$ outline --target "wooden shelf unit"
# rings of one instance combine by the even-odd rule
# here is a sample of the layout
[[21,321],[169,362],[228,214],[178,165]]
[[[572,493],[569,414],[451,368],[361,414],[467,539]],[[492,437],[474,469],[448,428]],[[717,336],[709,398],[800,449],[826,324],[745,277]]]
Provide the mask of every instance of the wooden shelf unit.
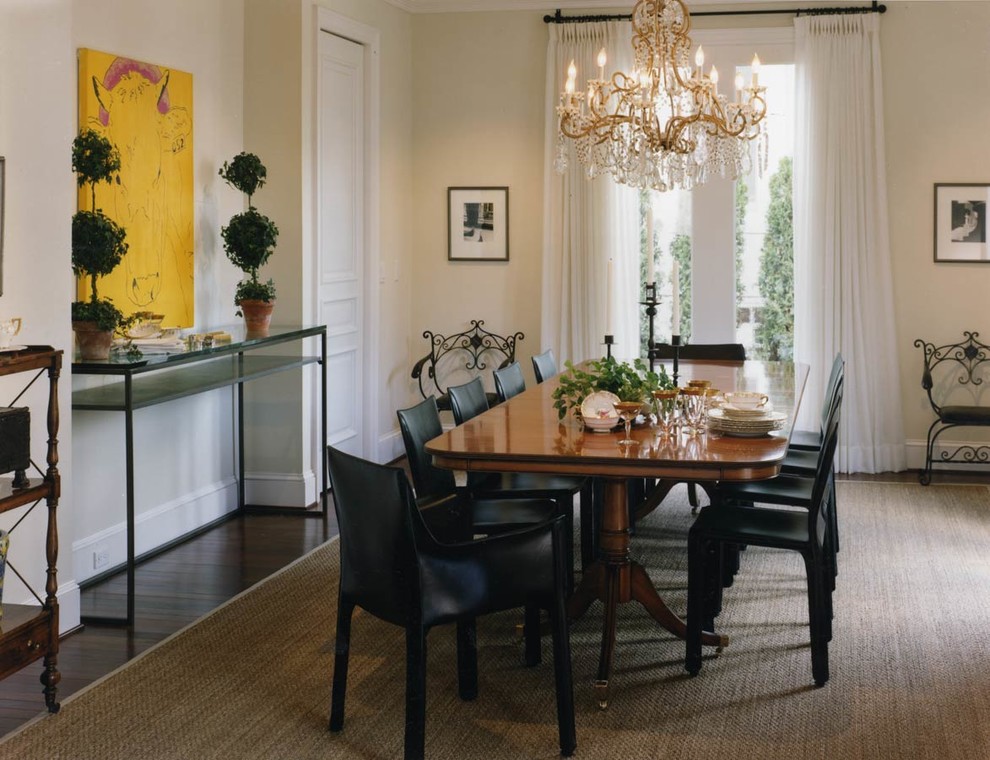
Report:
[[[16,509],[32,510],[43,501],[47,510],[47,524],[45,549],[47,568],[44,598],[40,605],[3,604],[0,622],[0,680],[43,658],[43,671],[40,679],[47,708],[53,713],[58,711],[57,688],[60,677],[57,666],[59,623],[57,592],[57,561],[58,543],[56,514],[60,490],[57,445],[59,418],[57,386],[62,364],[62,352],[47,346],[30,346],[23,350],[0,354],[0,376],[36,371],[36,375],[25,384],[25,390],[43,373],[47,373],[48,383],[46,469],[42,477],[31,478],[26,488],[12,488],[13,477],[0,479],[0,514]],[[18,540],[11,529],[12,542]]]

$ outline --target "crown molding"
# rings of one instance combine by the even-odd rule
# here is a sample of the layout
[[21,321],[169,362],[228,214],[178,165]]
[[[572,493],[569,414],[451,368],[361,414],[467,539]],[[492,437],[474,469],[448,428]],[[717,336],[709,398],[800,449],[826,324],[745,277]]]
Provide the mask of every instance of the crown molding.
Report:
[[[636,0],[384,0],[389,4],[411,13],[440,13],[494,11],[537,11],[552,13],[557,9],[579,11],[621,9],[626,13],[631,10]],[[689,10],[702,6],[718,5],[724,8],[758,4],[756,0],[686,0]],[[863,0],[830,0],[829,5],[864,4]],[[772,6],[776,3],[763,0],[758,3],[761,7]],[[813,6],[818,3],[814,2],[801,3]]]

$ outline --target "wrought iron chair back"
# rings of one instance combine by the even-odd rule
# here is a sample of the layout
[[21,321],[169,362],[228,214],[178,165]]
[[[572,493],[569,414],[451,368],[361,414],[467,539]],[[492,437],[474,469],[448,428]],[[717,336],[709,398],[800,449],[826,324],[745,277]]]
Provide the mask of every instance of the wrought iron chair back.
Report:
[[939,345],[920,339],[914,340],[914,346],[923,350],[922,385],[936,418],[928,430],[925,466],[918,478],[923,485],[930,484],[933,463],[982,464],[990,462],[990,446],[965,443],[951,451],[942,449],[936,458],[935,449],[939,436],[947,430],[958,427],[990,427],[990,404],[983,403],[984,388],[990,388],[990,383],[985,382],[990,376],[990,346],[978,340],[979,332],[964,330],[962,342]]
[[[485,320],[471,320],[471,327],[465,331],[448,336],[428,330],[423,332],[423,336],[430,344],[430,351],[415,363],[410,376],[417,381],[420,392],[424,399],[435,394],[439,409],[449,409],[448,387],[452,384],[462,383],[474,377],[482,377],[485,370],[502,368],[516,361],[515,357],[517,344],[526,337],[521,331],[502,336],[485,329]],[[490,403],[495,404],[495,393],[490,393]]]

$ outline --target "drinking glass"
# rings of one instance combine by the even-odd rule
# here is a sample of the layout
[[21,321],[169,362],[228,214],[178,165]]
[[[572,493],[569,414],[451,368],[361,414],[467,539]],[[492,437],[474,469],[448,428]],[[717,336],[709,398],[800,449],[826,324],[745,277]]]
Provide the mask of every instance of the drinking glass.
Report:
[[679,390],[675,388],[673,389],[656,390],[653,394],[656,401],[657,413],[657,420],[662,436],[671,436],[675,430],[676,422]]
[[704,411],[704,405],[705,397],[703,388],[696,386],[689,386],[681,389],[680,393],[682,400],[682,407],[686,423],[690,430],[692,435],[696,435],[700,432],[700,428]]
[[630,445],[639,443],[636,440],[631,438],[631,424],[641,412],[643,405],[642,401],[621,401],[614,404],[615,409],[619,416],[623,420],[625,427],[625,438],[619,441],[619,445]]

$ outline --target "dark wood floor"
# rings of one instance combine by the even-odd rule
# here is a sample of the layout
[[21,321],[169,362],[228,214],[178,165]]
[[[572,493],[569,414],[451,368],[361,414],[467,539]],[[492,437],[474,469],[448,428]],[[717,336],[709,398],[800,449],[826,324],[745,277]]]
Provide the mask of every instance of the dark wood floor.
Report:
[[[120,666],[143,651],[337,534],[332,514],[326,527],[321,519],[286,516],[249,514],[226,522],[143,563],[137,570],[136,622],[133,629],[90,625],[62,640],[59,658],[60,682],[59,699],[64,698]],[[42,668],[39,661],[0,682],[0,735],[6,734],[45,710],[38,678]],[[123,615],[125,578],[120,574],[82,592],[83,615]],[[917,472],[840,476],[841,480],[917,483]],[[949,473],[936,475],[936,483],[988,483],[986,474]]]
[[[141,564],[136,571],[135,625],[133,629],[89,625],[61,640],[58,666],[62,676],[59,688],[60,700],[105,675],[174,632],[336,535],[336,524],[332,514],[326,526],[321,518],[249,514],[226,522]],[[11,731],[45,710],[39,679],[42,669],[40,660],[0,682],[0,736]],[[82,592],[82,615],[123,616],[125,608],[126,577],[121,573]]]

